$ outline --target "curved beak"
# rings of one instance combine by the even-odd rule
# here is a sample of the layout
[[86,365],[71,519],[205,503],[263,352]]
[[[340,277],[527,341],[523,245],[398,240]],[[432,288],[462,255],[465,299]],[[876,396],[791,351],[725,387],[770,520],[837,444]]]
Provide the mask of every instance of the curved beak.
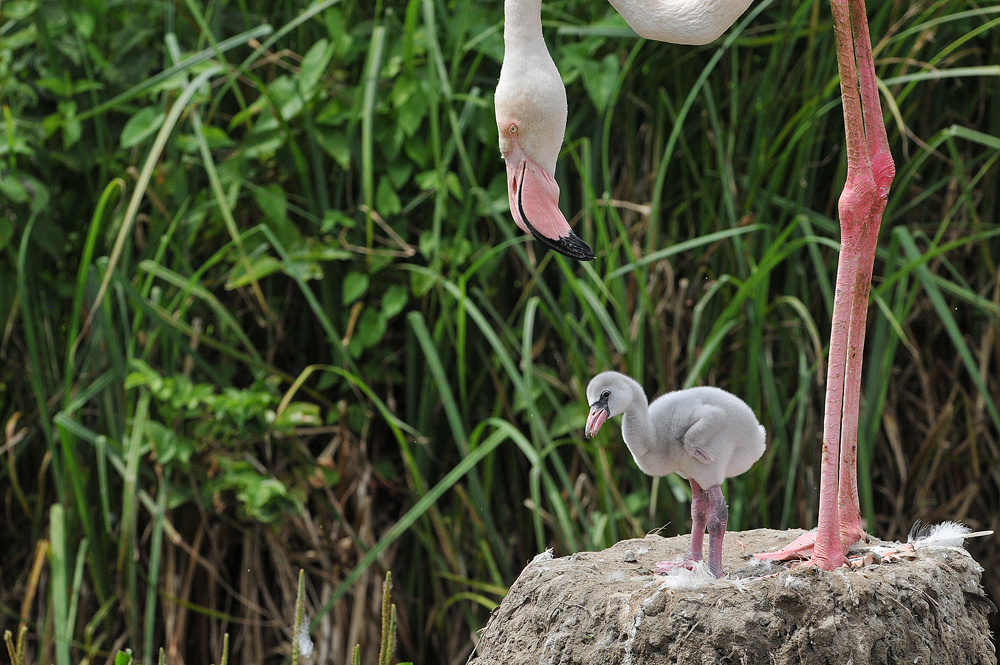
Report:
[[515,222],[522,229],[550,248],[571,258],[584,261],[596,259],[592,249],[573,232],[558,206],[559,187],[552,175],[526,155],[515,142],[510,151],[504,158],[506,163],[510,209]]
[[585,428],[585,438],[591,438],[597,434],[600,428],[610,415],[610,410],[606,400],[598,400],[592,404]]

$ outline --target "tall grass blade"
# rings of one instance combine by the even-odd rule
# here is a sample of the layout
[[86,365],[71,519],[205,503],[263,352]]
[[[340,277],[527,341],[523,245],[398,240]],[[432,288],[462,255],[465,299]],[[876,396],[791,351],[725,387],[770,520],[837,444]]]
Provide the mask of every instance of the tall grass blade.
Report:
[[50,543],[50,565],[52,576],[51,600],[53,611],[53,624],[55,640],[56,665],[71,665],[70,654],[70,643],[73,633],[70,624],[70,584],[69,567],[72,556],[67,539],[65,510],[61,504],[52,504],[49,513]]

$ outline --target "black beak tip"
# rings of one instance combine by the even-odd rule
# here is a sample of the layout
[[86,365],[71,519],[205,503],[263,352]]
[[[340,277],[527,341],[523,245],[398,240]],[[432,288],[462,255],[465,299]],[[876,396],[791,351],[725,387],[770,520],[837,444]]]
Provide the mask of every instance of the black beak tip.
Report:
[[568,257],[581,261],[591,261],[597,258],[591,247],[576,235],[572,232],[567,236],[563,237],[554,242],[547,242],[546,244],[556,251]]
[[535,238],[551,249],[570,258],[582,261],[588,261],[595,260],[596,256],[591,247],[571,231],[565,236],[555,239],[550,238],[545,236],[540,233],[528,222],[526,217],[523,217],[530,232]]
[[591,247],[571,231],[570,234],[555,240],[537,236],[542,242],[552,249],[570,258],[582,261],[591,261],[597,258]]

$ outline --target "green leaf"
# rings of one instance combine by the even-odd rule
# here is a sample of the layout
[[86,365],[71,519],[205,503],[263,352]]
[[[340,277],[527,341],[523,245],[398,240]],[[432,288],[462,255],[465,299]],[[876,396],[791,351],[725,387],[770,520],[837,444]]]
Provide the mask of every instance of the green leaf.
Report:
[[321,230],[324,234],[329,233],[337,232],[339,227],[352,228],[356,227],[356,221],[350,216],[339,210],[329,209],[324,214],[321,224]]
[[326,39],[320,39],[305,53],[300,66],[300,73],[297,80],[300,92],[307,100],[311,98],[333,55],[333,48]]
[[39,3],[35,1],[23,0],[13,0],[8,2],[3,2],[3,17],[8,20],[13,21],[21,21],[30,17],[36,10]]
[[298,427],[307,427],[318,426],[322,424],[319,405],[307,402],[291,402],[285,408],[277,417],[274,423],[276,428],[285,431],[291,430]]
[[380,178],[376,193],[376,208],[383,218],[389,217],[398,214],[402,209],[402,204],[396,192],[388,178],[384,177]]
[[359,356],[363,350],[369,349],[380,342],[384,336],[387,329],[387,321],[382,312],[374,308],[368,307],[363,310],[358,322],[355,332],[348,345],[348,352],[355,358]]
[[296,80],[286,76],[280,76],[268,85],[268,90],[279,110],[281,118],[287,122],[297,116],[305,106],[303,98],[298,92]]
[[398,314],[405,306],[409,297],[408,289],[398,284],[392,284],[387,289],[385,294],[382,299],[382,314],[386,319],[390,319]]
[[181,435],[173,429],[168,427],[157,421],[150,421],[148,425],[150,436],[156,455],[156,460],[165,466],[171,465],[178,468],[187,469],[192,456],[196,451],[198,446],[196,442]]
[[82,126],[74,117],[66,120],[63,125],[63,147],[66,149],[70,148],[78,142],[82,135]]
[[382,340],[387,330],[387,322],[385,317],[380,311],[373,308],[366,308],[362,313],[358,326],[358,331],[356,336],[366,348],[370,348]]
[[279,271],[282,269],[282,263],[272,256],[268,255],[254,257],[249,259],[250,271],[245,270],[244,263],[240,262],[235,265],[230,276],[227,280],[225,286],[226,290],[231,290],[243,287],[251,283],[252,279],[257,280]]
[[398,190],[404,187],[410,179],[413,172],[413,164],[408,161],[399,161],[386,167],[387,176],[392,185]]
[[350,272],[345,278],[342,285],[342,302],[346,305],[351,303],[365,293],[369,285],[369,279],[367,275],[356,272]]
[[234,115],[227,126],[230,131],[239,126],[249,121],[253,118],[261,114],[266,108],[263,98],[254,103],[249,105]]
[[268,108],[261,112],[257,122],[244,143],[244,153],[248,159],[258,159],[263,161],[271,159],[278,150],[285,145],[286,141],[285,135],[278,120],[274,117]]
[[44,77],[39,79],[35,83],[36,86],[42,89],[50,92],[55,96],[62,98],[67,97],[71,95],[71,84],[67,81],[60,78],[52,77]]
[[427,113],[427,95],[413,93],[418,92],[418,84],[416,80],[411,78],[400,78],[392,93],[392,102],[397,111],[396,122],[406,136],[413,136],[422,123]]
[[27,190],[15,176],[7,175],[0,178],[0,192],[8,199],[16,203],[23,203],[29,200],[29,196]]
[[95,19],[93,15],[89,13],[77,12],[75,11],[70,13],[71,19],[77,31],[84,40],[89,40],[94,31],[95,25]]
[[440,244],[440,239],[436,237],[433,231],[429,230],[425,230],[420,236],[418,242],[418,246],[421,253],[425,258],[430,258],[433,253],[437,250]]
[[349,260],[353,258],[354,254],[338,246],[330,245],[311,245],[300,253],[296,253],[296,256],[302,259],[313,261],[336,261]]
[[244,461],[234,462],[226,458],[220,458],[219,463],[224,469],[212,482],[213,491],[224,490],[234,491],[244,513],[248,518],[270,523],[299,509],[299,503],[289,490],[280,480],[263,475],[255,470],[251,464]]
[[207,142],[210,149],[214,150],[222,148],[231,148],[237,145],[235,141],[228,135],[224,129],[213,125],[202,125],[201,132]]
[[440,173],[437,171],[425,171],[416,175],[415,179],[418,185],[422,190],[429,191],[444,189],[448,190],[457,199],[462,199],[461,183],[457,175],[453,172]]
[[253,193],[255,201],[263,213],[266,223],[274,232],[283,246],[287,248],[299,248],[303,243],[302,237],[294,223],[289,219],[287,211],[288,207],[287,197],[283,188],[276,183],[270,183],[264,189],[254,189]]
[[338,57],[344,57],[348,52],[353,42],[353,37],[351,36],[352,26],[348,22],[342,11],[336,7],[332,7],[323,12],[323,18],[326,24],[326,32],[333,37],[335,50]]
[[121,133],[120,142],[122,148],[129,148],[139,144],[159,130],[166,117],[166,113],[158,110],[153,107],[145,107],[129,119]]
[[344,130],[335,128],[325,127],[317,127],[315,138],[323,150],[334,159],[341,168],[345,170],[349,168],[351,160],[351,156],[350,143]]
[[598,112],[603,112],[607,107],[611,96],[614,91],[620,68],[618,60],[614,55],[608,54],[599,63],[591,60],[585,61],[583,65],[584,74],[583,79],[584,86]]
[[282,272],[294,278],[305,281],[321,279],[323,275],[322,267],[314,261],[310,261],[294,259],[290,259],[282,262]]
[[80,123],[76,118],[76,113],[77,105],[75,101],[69,100],[63,100],[58,103],[60,113],[63,118],[62,124],[63,134],[63,146],[67,149],[73,146],[80,138],[82,134],[82,128]]
[[41,127],[46,138],[53,136],[60,127],[62,123],[62,117],[57,113],[51,113],[42,120]]
[[257,204],[263,213],[266,219],[271,222],[284,222],[287,218],[287,201],[284,190],[275,183],[271,183],[266,188],[254,190],[254,197]]
[[81,80],[73,83],[72,88],[73,95],[75,95],[87,92],[103,90],[105,85],[97,81]]

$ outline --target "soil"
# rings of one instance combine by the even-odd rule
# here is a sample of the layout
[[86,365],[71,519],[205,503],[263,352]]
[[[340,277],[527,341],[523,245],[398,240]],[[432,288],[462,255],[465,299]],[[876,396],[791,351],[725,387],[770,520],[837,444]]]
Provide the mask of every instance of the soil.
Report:
[[656,561],[681,559],[688,549],[689,536],[663,538],[655,535],[620,542],[602,552],[582,552],[562,558],[541,555],[527,565],[483,631],[474,665],[561,664],[765,664],[997,664],[986,615],[996,609],[980,587],[982,568],[960,547],[926,547],[884,558],[878,563],[826,572],[812,567],[779,565],[766,569],[748,554],[779,549],[803,532],[761,529],[725,535],[723,562],[727,577],[720,580],[683,571],[670,576],[652,573]]

